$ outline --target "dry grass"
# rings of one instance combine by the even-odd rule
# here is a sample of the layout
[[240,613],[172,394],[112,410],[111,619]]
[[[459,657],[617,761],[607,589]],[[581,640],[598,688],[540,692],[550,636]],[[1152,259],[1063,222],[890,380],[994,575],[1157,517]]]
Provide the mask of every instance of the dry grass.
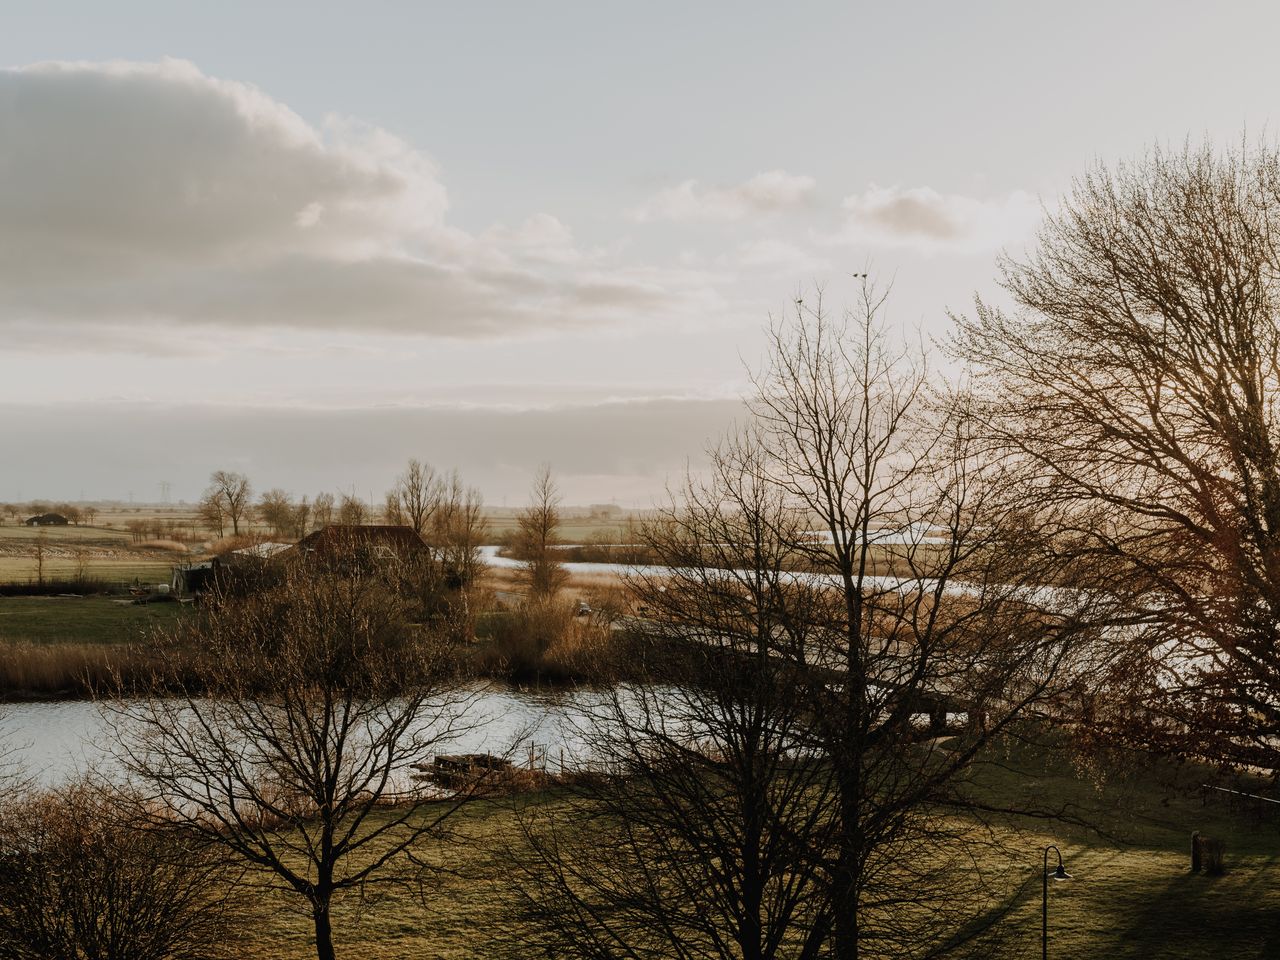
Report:
[[140,648],[124,645],[108,645],[85,643],[42,644],[18,643],[0,647],[0,690],[32,696],[88,696],[107,690],[117,677],[128,686],[140,684],[150,677],[155,665],[152,657]]
[[166,539],[152,539],[137,544],[139,549],[150,550],[160,550],[178,553],[187,553],[190,549],[187,544],[174,540]]
[[528,606],[493,614],[484,621],[479,640],[472,656],[472,666],[482,675],[518,681],[581,682],[607,682],[617,678],[617,662],[614,637],[608,621],[600,616],[577,616],[577,601],[565,599],[553,603]]

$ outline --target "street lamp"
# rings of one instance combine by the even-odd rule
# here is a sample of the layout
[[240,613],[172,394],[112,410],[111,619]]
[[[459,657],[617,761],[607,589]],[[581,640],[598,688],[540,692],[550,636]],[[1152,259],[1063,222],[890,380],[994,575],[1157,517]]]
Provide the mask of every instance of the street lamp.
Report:
[[1055,881],[1059,881],[1071,879],[1070,875],[1065,871],[1061,853],[1055,845],[1050,845],[1045,848],[1042,879],[1042,960],[1048,960],[1048,946],[1048,890],[1050,874],[1049,869],[1049,850],[1053,851],[1057,858],[1057,866],[1052,875]]

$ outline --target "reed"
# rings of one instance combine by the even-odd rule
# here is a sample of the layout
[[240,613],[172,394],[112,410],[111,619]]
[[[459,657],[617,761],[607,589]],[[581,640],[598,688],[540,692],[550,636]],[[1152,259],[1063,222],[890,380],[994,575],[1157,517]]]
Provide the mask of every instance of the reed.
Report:
[[37,644],[19,642],[0,646],[0,689],[10,696],[71,697],[88,697],[121,687],[125,689],[141,689],[154,681],[157,665],[154,656],[144,648],[132,645],[75,643]]

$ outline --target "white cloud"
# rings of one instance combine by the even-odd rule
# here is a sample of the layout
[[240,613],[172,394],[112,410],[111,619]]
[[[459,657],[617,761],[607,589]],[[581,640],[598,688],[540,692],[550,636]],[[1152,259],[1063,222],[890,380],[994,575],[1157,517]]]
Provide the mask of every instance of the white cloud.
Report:
[[773,238],[764,238],[744,243],[738,249],[737,262],[745,267],[765,270],[797,277],[828,273],[833,269],[830,260],[816,255],[794,244]]
[[670,221],[734,221],[757,215],[772,213],[802,203],[812,192],[816,184],[813,177],[789,174],[781,169],[761,173],[740,184],[727,187],[703,187],[695,180],[687,180],[674,187],[663,189],[629,212],[629,216],[637,222]]
[[432,158],[389,132],[348,118],[330,117],[315,126],[251,85],[208,77],[187,61],[167,60],[157,63],[48,63],[0,71],[0,324],[39,327],[71,323],[249,325],[330,329],[370,327],[399,333],[476,337],[694,315],[719,302],[707,279],[688,269],[644,275],[599,258],[585,274],[569,228],[548,214],[474,235],[449,226],[449,195]]
[[570,264],[582,262],[584,255],[577,247],[570,228],[554,216],[543,213],[527,219],[515,227],[509,227],[504,224],[495,225],[482,233],[480,239],[508,252],[515,257],[535,262]]
[[1038,200],[1027,192],[1016,191],[997,198],[981,199],[955,194],[943,194],[929,187],[880,187],[874,185],[862,193],[844,199],[845,221],[841,231],[827,240],[839,243],[917,249],[926,252],[946,251],[974,252],[994,249],[1026,239],[1042,215]]

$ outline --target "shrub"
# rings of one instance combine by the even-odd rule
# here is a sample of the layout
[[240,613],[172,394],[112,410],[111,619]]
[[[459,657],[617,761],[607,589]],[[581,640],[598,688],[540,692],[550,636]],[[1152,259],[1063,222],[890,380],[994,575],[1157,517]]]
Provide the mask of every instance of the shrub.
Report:
[[174,831],[144,829],[127,814],[138,798],[109,795],[84,781],[9,803],[0,820],[0,956],[19,958],[93,957],[102,960],[206,960],[237,955],[231,935],[227,876],[208,852]]

